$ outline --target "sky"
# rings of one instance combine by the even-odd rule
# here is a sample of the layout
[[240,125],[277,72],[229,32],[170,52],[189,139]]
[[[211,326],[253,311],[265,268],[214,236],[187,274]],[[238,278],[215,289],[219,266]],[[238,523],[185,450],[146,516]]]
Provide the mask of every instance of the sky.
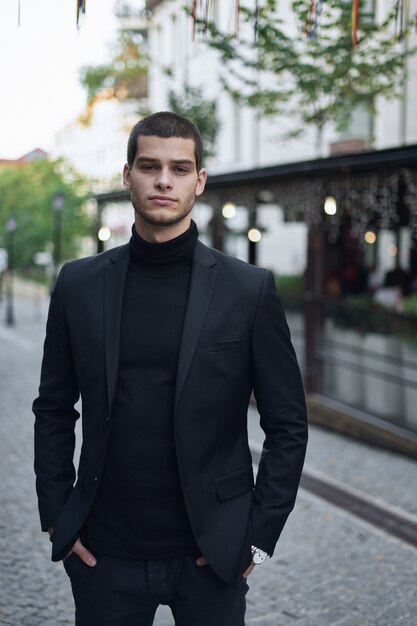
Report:
[[79,69],[84,65],[103,63],[110,59],[110,45],[115,41],[117,30],[117,20],[113,12],[115,0],[86,0],[86,15],[81,18],[79,30],[76,26],[76,0],[20,0],[20,28],[18,24],[18,10],[19,0],[0,0],[0,158],[16,158],[37,147],[49,150],[53,145],[55,133],[76,118],[85,105],[86,95],[79,82]]

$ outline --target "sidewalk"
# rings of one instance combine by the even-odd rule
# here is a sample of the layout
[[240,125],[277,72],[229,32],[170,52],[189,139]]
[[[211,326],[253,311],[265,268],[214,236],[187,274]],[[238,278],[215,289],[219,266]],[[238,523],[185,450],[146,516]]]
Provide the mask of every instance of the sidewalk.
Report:
[[[307,626],[394,626],[401,624],[412,626],[416,624],[416,605],[415,578],[417,571],[417,550],[344,511],[301,489],[296,506],[277,546],[276,556],[268,563],[268,571],[256,571],[252,584],[253,595],[249,602],[247,623],[265,626],[285,626],[295,623]],[[416,475],[417,463],[410,459],[356,441],[336,433],[311,426],[305,472],[347,489],[417,521]],[[258,445],[264,438],[258,424],[257,412],[252,407],[249,418],[250,439]],[[259,610],[262,595],[269,596],[269,615],[263,615]]]
[[[416,608],[417,550],[377,528],[301,489],[296,506],[282,535],[273,558],[257,568],[248,580],[251,589],[248,595],[247,626],[398,626],[416,626]],[[4,327],[4,303],[0,307],[0,468],[2,478],[0,501],[0,625],[5,626],[71,626],[74,622],[69,582],[61,565],[50,562],[50,544],[39,528],[33,474],[33,419],[31,403],[37,392],[45,319],[46,301],[27,298],[16,301],[16,327]],[[416,477],[417,463],[413,460],[380,450],[317,427],[311,427],[306,471],[371,498],[406,515],[417,518]],[[263,436],[257,425],[256,411],[251,407],[249,418],[249,432],[256,448],[261,444]],[[160,607],[154,626],[173,626],[173,621],[168,609]]]

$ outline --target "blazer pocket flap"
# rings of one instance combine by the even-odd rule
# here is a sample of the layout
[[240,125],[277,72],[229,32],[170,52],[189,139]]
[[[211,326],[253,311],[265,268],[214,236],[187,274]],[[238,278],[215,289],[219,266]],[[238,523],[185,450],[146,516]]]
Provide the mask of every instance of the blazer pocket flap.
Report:
[[245,344],[245,338],[240,338],[236,339],[225,340],[212,342],[202,342],[197,346],[196,353],[202,353],[220,351],[238,350],[242,348]]
[[225,475],[220,476],[214,479],[214,481],[217,493],[220,500],[227,500],[243,494],[253,490],[254,484],[253,470],[252,465],[250,465],[234,471]]

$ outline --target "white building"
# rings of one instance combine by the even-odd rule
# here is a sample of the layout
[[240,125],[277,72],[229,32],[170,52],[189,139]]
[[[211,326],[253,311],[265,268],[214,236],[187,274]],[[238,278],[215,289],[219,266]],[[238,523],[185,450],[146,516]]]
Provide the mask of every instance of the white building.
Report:
[[66,158],[79,171],[88,177],[92,182],[95,189],[106,189],[120,186],[121,172],[121,166],[126,158],[126,129],[128,122],[124,104],[113,97],[106,97],[104,93],[91,104],[87,106],[85,111],[81,113],[79,117],[56,134],[53,155]]
[[[207,98],[217,100],[219,124],[216,156],[209,165],[214,173],[303,160],[330,155],[331,143],[347,139],[370,140],[369,115],[357,113],[347,133],[340,135],[330,128],[325,131],[322,154],[318,154],[315,133],[309,128],[299,139],[287,140],[281,139],[290,122],[288,118],[259,119],[254,109],[239,108],[230,95],[222,90],[219,80],[221,67],[216,52],[206,44],[200,33],[192,40],[192,21],[183,8],[190,5],[182,0],[149,0],[148,5],[152,12],[149,30],[149,50],[152,61],[149,78],[149,99],[151,111],[167,108],[167,95],[170,89],[179,90],[187,83],[193,86],[203,87]],[[417,55],[408,59],[407,80],[404,89],[405,100],[387,101],[379,98],[376,106],[377,113],[373,121],[373,147],[379,149],[401,145],[417,143],[417,117],[412,110],[411,103],[417,101]],[[212,0],[212,17],[222,30],[233,32],[233,13],[236,3],[232,0]],[[376,0],[376,14],[378,19],[386,16],[392,8],[390,0]],[[414,31],[403,44],[410,48],[417,45],[417,35]],[[415,14],[417,10],[417,0],[410,0],[409,15]],[[287,0],[280,4],[281,15],[287,13],[285,6],[290,4]],[[255,8],[255,0],[247,0],[246,4]]]
[[[309,129],[298,139],[282,139],[283,132],[292,122],[287,118],[261,119],[253,109],[240,107],[221,87],[219,79],[221,68],[217,54],[198,35],[193,42],[191,18],[184,12],[185,0],[148,0],[147,7],[151,12],[149,21],[140,14],[145,4],[139,0],[116,3],[121,29],[146,31],[151,62],[148,79],[148,106],[151,112],[168,109],[168,96],[170,89],[180,93],[185,84],[203,88],[208,99],[216,101],[219,126],[215,156],[207,160],[208,175],[306,160],[329,155],[332,144],[350,149],[356,140],[365,147],[371,129],[374,136],[373,145],[376,149],[417,142],[417,116],[411,111],[411,103],[417,101],[417,57],[409,59],[404,100],[388,102],[381,99],[377,102],[377,113],[371,125],[369,114],[356,114],[348,132],[341,137],[331,128],[326,128],[319,151],[314,129]],[[120,101],[104,92],[80,117],[58,134],[54,156],[64,156],[80,171],[93,179],[95,191],[106,191],[121,187],[121,166],[124,162],[128,132],[137,119],[137,102]],[[305,267],[306,229],[304,224],[288,224],[283,222],[283,213],[277,205],[261,205],[258,210],[259,224],[265,228],[257,261],[281,274],[301,273]],[[131,207],[127,203],[106,207],[102,222],[112,230],[112,237],[107,245],[112,246],[128,238],[133,217]],[[213,0],[210,4],[217,24],[224,30],[232,30],[234,0]],[[247,241],[243,238],[230,237],[226,244],[226,250],[247,260]],[[207,206],[197,205],[194,214],[202,233],[206,229],[211,213]],[[229,222],[231,229],[244,230],[247,219],[247,210],[237,206],[237,215]],[[376,0],[376,11],[379,17],[390,9],[389,0]],[[417,42],[417,36],[413,33],[406,44],[413,47]],[[410,0],[410,14],[417,9],[417,0]],[[279,6],[284,12],[287,0]],[[246,0],[251,5],[255,0]]]
[[[151,0],[147,3],[152,12],[149,31],[149,48],[152,61],[149,77],[149,102],[151,111],[163,110],[168,107],[169,90],[180,91],[185,84],[203,88],[208,99],[216,101],[219,127],[215,157],[207,160],[209,174],[221,173],[318,158],[340,150],[371,146],[369,134],[373,134],[372,147],[379,149],[417,142],[417,117],[411,109],[411,103],[417,101],[417,60],[415,56],[408,61],[408,77],[404,91],[405,99],[388,102],[381,98],[376,102],[377,114],[371,121],[370,115],[364,112],[355,114],[348,132],[341,136],[332,128],[326,128],[319,149],[314,129],[309,128],[299,139],[281,139],[291,123],[289,118],[260,118],[253,109],[239,107],[229,94],[221,88],[219,77],[222,69],[216,52],[205,43],[203,37],[198,34],[193,42],[191,18],[184,12],[185,0]],[[259,222],[265,229],[257,261],[282,274],[300,273],[306,264],[306,227],[302,224],[285,224],[280,207],[268,205],[258,208]],[[233,31],[235,0],[213,0],[211,16],[222,30]],[[234,237],[226,244],[229,252],[247,259],[247,243]],[[392,8],[389,0],[376,0],[377,19],[386,14]],[[196,207],[195,215],[201,226],[205,227],[209,213]],[[238,211],[236,228],[241,229],[244,210]],[[412,33],[406,45],[417,45],[417,35]],[[410,16],[417,8],[417,0],[410,2]],[[255,7],[255,0],[246,0],[249,6]],[[281,14],[285,14],[285,3],[280,5]],[[232,219],[229,226],[234,227]]]

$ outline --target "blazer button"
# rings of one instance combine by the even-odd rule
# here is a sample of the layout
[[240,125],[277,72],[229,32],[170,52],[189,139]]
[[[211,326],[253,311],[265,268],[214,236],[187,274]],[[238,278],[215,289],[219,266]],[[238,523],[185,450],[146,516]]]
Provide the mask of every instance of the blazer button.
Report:
[[98,480],[98,476],[95,476],[94,479],[95,482],[99,481]]

